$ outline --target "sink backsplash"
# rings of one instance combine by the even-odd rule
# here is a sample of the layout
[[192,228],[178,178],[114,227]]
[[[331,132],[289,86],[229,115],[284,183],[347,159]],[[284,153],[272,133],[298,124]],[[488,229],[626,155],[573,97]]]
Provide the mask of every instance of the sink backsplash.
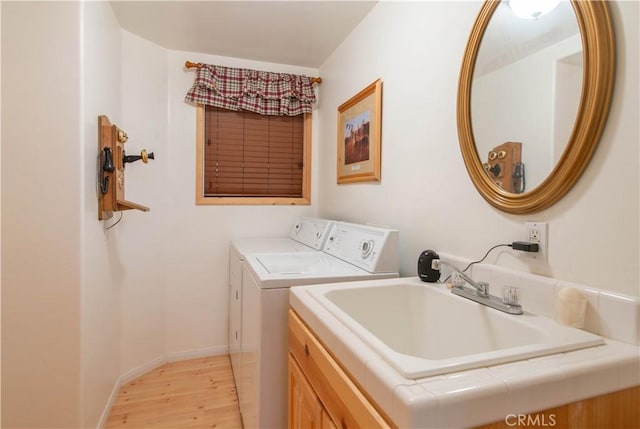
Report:
[[[501,296],[502,287],[508,285],[520,288],[521,304],[524,310],[554,319],[557,313],[558,291],[568,287],[577,289],[587,298],[587,305],[585,317],[584,330],[608,338],[638,346],[640,345],[640,298],[597,289],[583,285],[555,279],[505,268],[489,264],[475,264],[470,268],[469,275],[476,281],[488,281],[493,295]],[[439,252],[442,259],[462,268],[471,262],[470,260]],[[443,279],[450,273],[443,267]]]

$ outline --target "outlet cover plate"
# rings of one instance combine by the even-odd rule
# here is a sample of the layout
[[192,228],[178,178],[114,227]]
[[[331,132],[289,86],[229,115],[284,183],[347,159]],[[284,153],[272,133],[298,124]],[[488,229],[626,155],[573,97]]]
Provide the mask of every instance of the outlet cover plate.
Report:
[[523,252],[528,256],[540,262],[547,262],[548,258],[548,224],[545,222],[538,222],[530,221],[525,223],[525,231],[523,240],[528,242],[537,243],[539,247],[539,252]]

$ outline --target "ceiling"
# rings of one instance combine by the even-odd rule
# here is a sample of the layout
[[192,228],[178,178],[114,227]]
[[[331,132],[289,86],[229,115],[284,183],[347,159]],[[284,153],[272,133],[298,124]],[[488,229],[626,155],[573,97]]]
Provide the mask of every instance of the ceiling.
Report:
[[168,49],[202,53],[314,68],[318,68],[330,55],[375,5],[377,1],[219,1],[112,1],[111,4],[122,28]]

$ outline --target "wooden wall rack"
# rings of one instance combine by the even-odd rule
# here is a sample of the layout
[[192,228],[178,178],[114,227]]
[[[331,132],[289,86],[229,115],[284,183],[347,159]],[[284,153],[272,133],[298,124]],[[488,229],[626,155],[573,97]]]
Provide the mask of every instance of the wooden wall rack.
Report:
[[522,142],[506,142],[497,146],[490,150],[487,156],[487,162],[484,163],[484,167],[491,179],[496,185],[505,190],[512,193],[522,193],[524,190],[524,168],[522,165],[516,174],[516,164],[522,164]]
[[[134,209],[146,212],[150,210],[149,208],[125,199],[124,146],[128,138],[126,133],[110,122],[107,116],[101,114],[98,118],[99,122],[99,159],[100,171],[98,179],[99,183],[98,195],[99,200],[98,219],[103,220],[113,217],[113,212]],[[147,156],[153,160],[153,153],[149,157],[144,150],[142,158],[146,163]]]

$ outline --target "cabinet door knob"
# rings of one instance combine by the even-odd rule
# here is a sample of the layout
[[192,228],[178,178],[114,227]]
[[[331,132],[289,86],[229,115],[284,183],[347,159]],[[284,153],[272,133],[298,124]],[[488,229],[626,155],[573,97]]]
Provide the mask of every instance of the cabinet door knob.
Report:
[[304,349],[306,358],[307,357],[309,356],[309,349],[307,344],[305,344]]

